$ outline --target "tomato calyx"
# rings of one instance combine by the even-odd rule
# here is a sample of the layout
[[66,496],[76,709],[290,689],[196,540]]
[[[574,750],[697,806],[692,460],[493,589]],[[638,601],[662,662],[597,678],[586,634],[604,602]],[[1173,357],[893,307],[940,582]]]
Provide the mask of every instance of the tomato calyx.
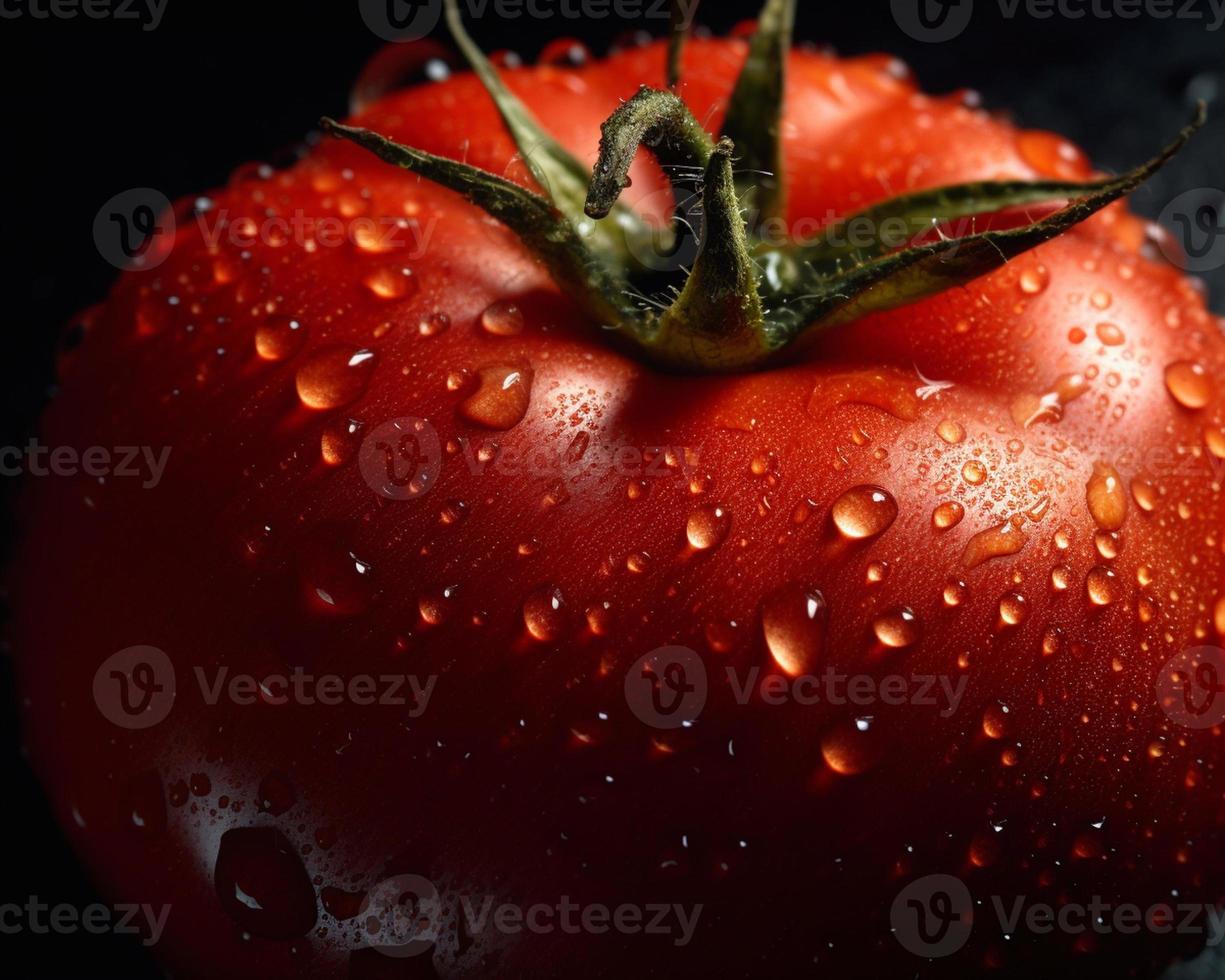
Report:
[[[599,157],[590,176],[513,95],[463,26],[457,0],[445,0],[446,20],[457,44],[490,95],[543,195],[488,172],[396,143],[369,130],[323,119],[323,129],[371,151],[384,160],[462,194],[513,231],[592,320],[649,360],[670,369],[704,373],[751,370],[779,361],[822,330],[907,304],[973,280],[1073,227],[1140,186],[1169,161],[1207,120],[1204,102],[1174,140],[1152,160],[1121,175],[1092,181],[988,181],[941,187],[895,197],[827,225],[811,244],[782,240],[766,231],[782,223],[786,193],[780,138],[786,64],[794,22],[795,0],[767,0],[717,142],[702,126],[675,92],[644,86],[602,125]],[[658,230],[619,199],[638,149],[647,148],[664,168],[676,200],[672,227]],[[1041,218],[962,235],[947,230],[1028,206],[1063,204]],[[688,27],[674,2],[673,35],[668,58],[668,81],[675,90]]]

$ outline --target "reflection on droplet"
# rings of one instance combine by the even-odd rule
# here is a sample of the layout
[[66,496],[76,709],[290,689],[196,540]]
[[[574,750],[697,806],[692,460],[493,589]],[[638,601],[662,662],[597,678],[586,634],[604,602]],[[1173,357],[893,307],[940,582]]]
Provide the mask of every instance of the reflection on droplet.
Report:
[[1028,617],[1028,607],[1024,596],[1016,592],[1005,595],[1000,601],[999,607],[1000,619],[1005,625],[1012,626],[1021,624]]
[[834,502],[831,513],[834,524],[845,537],[856,541],[882,534],[895,520],[898,510],[895,500],[886,490],[874,485],[861,485],[848,490]]
[[945,585],[941,595],[946,606],[953,607],[960,605],[968,596],[968,588],[965,582],[959,579],[950,579]]
[[762,603],[762,626],[767,647],[777,666],[791,677],[815,673],[823,649],[827,612],[826,600],[819,591],[793,583],[770,594]]

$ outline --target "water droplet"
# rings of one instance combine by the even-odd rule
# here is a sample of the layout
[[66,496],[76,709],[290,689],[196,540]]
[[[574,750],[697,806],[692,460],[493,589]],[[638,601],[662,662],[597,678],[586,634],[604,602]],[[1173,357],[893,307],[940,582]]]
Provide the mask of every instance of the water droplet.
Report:
[[1086,580],[1086,586],[1088,597],[1093,604],[1099,606],[1106,606],[1112,604],[1119,598],[1120,586],[1116,573],[1112,570],[1103,566],[1095,566],[1088,574]]
[[418,335],[425,337],[434,337],[443,333],[450,327],[450,318],[446,313],[436,312],[418,321]]
[[980,460],[968,460],[962,467],[961,475],[966,482],[972,485],[979,485],[984,482],[987,476],[987,470],[984,464]]
[[977,533],[967,543],[962,556],[962,561],[966,568],[973,569],[989,560],[1012,555],[1021,551],[1027,540],[1026,535],[1009,521]]
[[458,591],[458,586],[446,586],[434,588],[422,594],[418,600],[418,610],[423,622],[431,626],[437,626],[447,622],[454,610],[453,604]]
[[478,373],[477,389],[460,404],[459,410],[463,417],[475,424],[498,430],[507,430],[518,424],[524,417],[529,406],[533,377],[533,372],[528,368],[501,365],[482,368]]
[[542,642],[551,642],[561,636],[564,631],[566,623],[565,600],[560,588],[554,585],[542,585],[531,593],[525,601],[522,610],[524,624],[531,636]]
[[335,409],[351,403],[363,394],[372,376],[376,358],[372,351],[333,346],[324,348],[311,355],[299,369],[296,376],[296,387],[300,400],[306,407],[318,410]]
[[1132,496],[1138,506],[1147,513],[1153,511],[1157,503],[1158,497],[1157,491],[1149,481],[1141,478],[1136,478],[1131,481],[1131,488]]
[[868,564],[865,575],[866,582],[870,585],[877,585],[884,581],[888,576],[891,568],[887,562],[878,560],[874,560]]
[[1088,391],[1089,383],[1085,375],[1077,373],[1068,373],[1057,377],[1048,392],[1038,394],[1032,393],[1025,393],[1014,399],[1010,409],[1013,420],[1019,427],[1028,428],[1040,422],[1057,422],[1062,419],[1065,407]]
[[350,615],[364,610],[373,595],[373,574],[371,565],[356,556],[344,543],[346,535],[342,529],[330,525],[322,528],[305,544],[300,554],[299,569],[301,580],[315,607],[323,610]]
[[281,832],[271,827],[249,827],[228,830],[221,838],[214,870],[214,883],[224,910],[240,927],[254,935],[267,939],[286,940],[304,935],[315,925],[317,914],[315,893],[301,860],[290,843]]
[[1058,653],[1063,648],[1064,640],[1064,635],[1062,629],[1056,626],[1050,626],[1044,633],[1042,644],[1042,653],[1046,656],[1052,656]]
[[584,614],[590,631],[597,636],[603,636],[607,634],[612,625],[611,605],[608,601],[589,606]]
[[258,791],[258,810],[277,816],[281,815],[291,809],[297,800],[297,792],[287,776],[282,773],[273,771],[266,775],[261,781]]
[[947,501],[938,505],[932,513],[932,524],[938,530],[946,530],[956,526],[963,519],[965,512],[963,505],[955,501]]
[[718,506],[704,506],[691,511],[686,526],[686,536],[689,543],[695,550],[704,551],[718,547],[727,536],[731,523],[730,515],[726,509]]
[[364,285],[376,297],[384,300],[403,299],[418,288],[415,278],[409,269],[400,267],[386,266],[369,273],[363,280]]
[[1109,322],[1101,322],[1096,325],[1095,330],[1096,335],[1101,343],[1106,346],[1117,346],[1122,345],[1125,341],[1125,335],[1121,328],[1116,324]]
[[950,579],[945,585],[942,593],[942,597],[945,604],[950,607],[955,607],[961,604],[968,595],[968,588],[965,582],[959,579]]
[[966,434],[964,427],[958,422],[948,419],[944,419],[938,425],[936,429],[937,435],[945,442],[949,444],[959,444],[964,441]]
[[1124,523],[1128,505],[1121,478],[1113,466],[1107,463],[1099,463],[1094,465],[1094,471],[1087,484],[1086,493],[1089,510],[1094,520],[1102,530],[1112,531],[1120,529]]
[[910,646],[918,640],[920,631],[918,621],[914,612],[907,607],[899,607],[877,617],[873,623],[874,634],[883,645],[893,648],[904,648]]
[[895,520],[898,510],[895,500],[886,490],[874,485],[861,485],[848,490],[834,502],[831,513],[834,524],[845,537],[856,540],[877,536],[885,531]]
[[841,775],[847,776],[859,774],[871,768],[878,762],[882,754],[882,748],[877,730],[871,718],[863,718],[838,724],[824,734],[821,740],[822,757],[831,770]]
[[1053,590],[1057,592],[1066,591],[1071,583],[1071,569],[1063,565],[1054,567],[1051,571],[1051,585]]
[[1214,626],[1219,635],[1225,638],[1225,594],[1217,599],[1214,609]]
[[1202,364],[1188,361],[1178,361],[1169,365],[1165,370],[1165,384],[1170,395],[1183,407],[1194,410],[1201,409],[1211,401],[1213,394],[1212,383]]
[[1023,623],[1028,615],[1028,607],[1025,597],[1019,593],[1014,592],[1006,595],[1000,600],[999,609],[1001,621],[1006,625],[1013,626]]
[[1122,549],[1122,536],[1117,532],[1097,531],[1094,537],[1095,547],[1101,557],[1106,560],[1115,560]]
[[321,454],[324,462],[330,466],[339,466],[351,459],[361,442],[363,425],[359,420],[339,418],[328,423],[321,435]]
[[774,592],[765,599],[762,605],[762,626],[767,647],[777,666],[791,677],[815,673],[823,648],[828,611],[824,597],[820,592],[793,583]]
[[1021,291],[1029,295],[1037,295],[1044,291],[1049,284],[1050,276],[1045,266],[1039,265],[1027,269],[1020,275],[1019,282]]
[[128,784],[124,796],[123,806],[133,828],[145,835],[154,836],[164,832],[167,823],[166,799],[161,777],[156,770],[151,770],[133,777]]
[[1005,705],[997,703],[990,705],[985,709],[981,725],[983,733],[992,739],[997,740],[1005,738],[1008,730],[1009,710]]
[[524,316],[519,307],[511,301],[496,301],[484,310],[481,316],[481,324],[484,330],[490,335],[503,337],[514,336],[522,333],[524,326]]
[[292,357],[301,347],[306,338],[306,330],[298,319],[281,316],[271,316],[257,326],[254,337],[255,347],[259,358],[270,361],[281,361]]

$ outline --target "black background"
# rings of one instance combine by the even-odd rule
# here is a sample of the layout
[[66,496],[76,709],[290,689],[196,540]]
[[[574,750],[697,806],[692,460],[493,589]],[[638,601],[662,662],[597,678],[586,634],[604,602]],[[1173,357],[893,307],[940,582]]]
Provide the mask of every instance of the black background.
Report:
[[[92,222],[100,206],[115,193],[131,187],[156,187],[172,199],[220,185],[238,163],[269,158],[301,140],[321,114],[344,115],[349,85],[382,42],[362,23],[356,0],[333,0],[323,5],[169,0],[160,27],[148,33],[132,21],[0,19],[1,186],[0,217],[0,446],[22,445],[34,431],[39,411],[53,385],[52,353],[59,331],[78,309],[102,297],[115,274],[93,245]],[[884,50],[904,58],[929,92],[974,87],[991,109],[1007,109],[1025,126],[1061,131],[1086,148],[1099,166],[1114,171],[1146,159],[1186,118],[1194,97],[1220,93],[1209,130],[1133,201],[1137,210],[1154,217],[1179,190],[1225,186],[1225,29],[1209,30],[1213,14],[1206,0],[1190,4],[1201,19],[1050,16],[1004,16],[1000,0],[977,0],[969,28],[952,42],[920,43],[897,28],[886,0],[803,0],[797,38],[831,45],[847,55]],[[0,851],[0,904],[35,897],[82,907],[94,899],[19,754],[9,662],[0,656],[0,796],[7,845]],[[116,937],[25,935],[0,937],[0,975],[8,977],[158,977],[142,950]],[[529,60],[553,37],[583,38],[598,55],[620,31],[664,31],[662,21],[497,18],[495,0],[488,0],[485,15],[469,27],[486,49],[512,47]],[[704,1],[697,20],[720,33],[752,13],[756,3]],[[1225,313],[1225,274],[1209,276],[1215,308]],[[6,516],[0,530],[0,557],[17,529]],[[0,477],[0,514],[17,487]],[[1093,0],[1064,0],[1064,11],[1091,11]],[[538,0],[539,8],[561,10],[563,1]],[[1112,0],[1095,0],[1099,8],[1113,9]]]

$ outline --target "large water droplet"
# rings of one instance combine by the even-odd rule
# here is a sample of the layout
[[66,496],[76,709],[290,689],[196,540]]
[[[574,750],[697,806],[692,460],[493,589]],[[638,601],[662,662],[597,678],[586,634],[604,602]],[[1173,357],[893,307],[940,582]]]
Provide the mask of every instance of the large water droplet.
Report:
[[1107,606],[1118,600],[1121,590],[1121,584],[1115,572],[1103,566],[1095,566],[1088,574],[1086,580],[1086,588],[1089,599],[1095,606]]
[[689,543],[696,550],[703,551],[715,548],[723,542],[729,531],[731,522],[730,515],[726,509],[718,506],[704,506],[691,511],[686,524],[686,536]]
[[1167,366],[1164,376],[1167,389],[1172,397],[1183,407],[1194,410],[1202,408],[1210,402],[1213,394],[1212,383],[1203,365],[1196,362],[1186,361],[1177,361]]
[[275,828],[267,827],[230,829],[221,838],[214,871],[214,881],[223,909],[242,928],[253,935],[268,939],[287,940],[304,935],[314,926],[317,916],[316,895],[303,865],[292,844]]
[[762,603],[762,626],[767,647],[777,666],[791,677],[815,673],[823,649],[827,616],[827,607],[824,597],[819,591],[791,583],[770,594]]
[[876,536],[884,532],[894,521],[898,512],[896,501],[888,491],[874,485],[861,485],[848,490],[834,502],[831,513],[834,524],[845,537],[858,540]]
[[296,387],[301,402],[308,408],[319,410],[335,409],[353,402],[363,394],[374,371],[375,358],[374,351],[333,346],[322,349],[310,356],[297,372]]
[[530,402],[533,374],[528,368],[503,365],[484,367],[478,373],[477,389],[460,404],[459,409],[462,416],[475,424],[498,430],[509,430],[524,418]]

